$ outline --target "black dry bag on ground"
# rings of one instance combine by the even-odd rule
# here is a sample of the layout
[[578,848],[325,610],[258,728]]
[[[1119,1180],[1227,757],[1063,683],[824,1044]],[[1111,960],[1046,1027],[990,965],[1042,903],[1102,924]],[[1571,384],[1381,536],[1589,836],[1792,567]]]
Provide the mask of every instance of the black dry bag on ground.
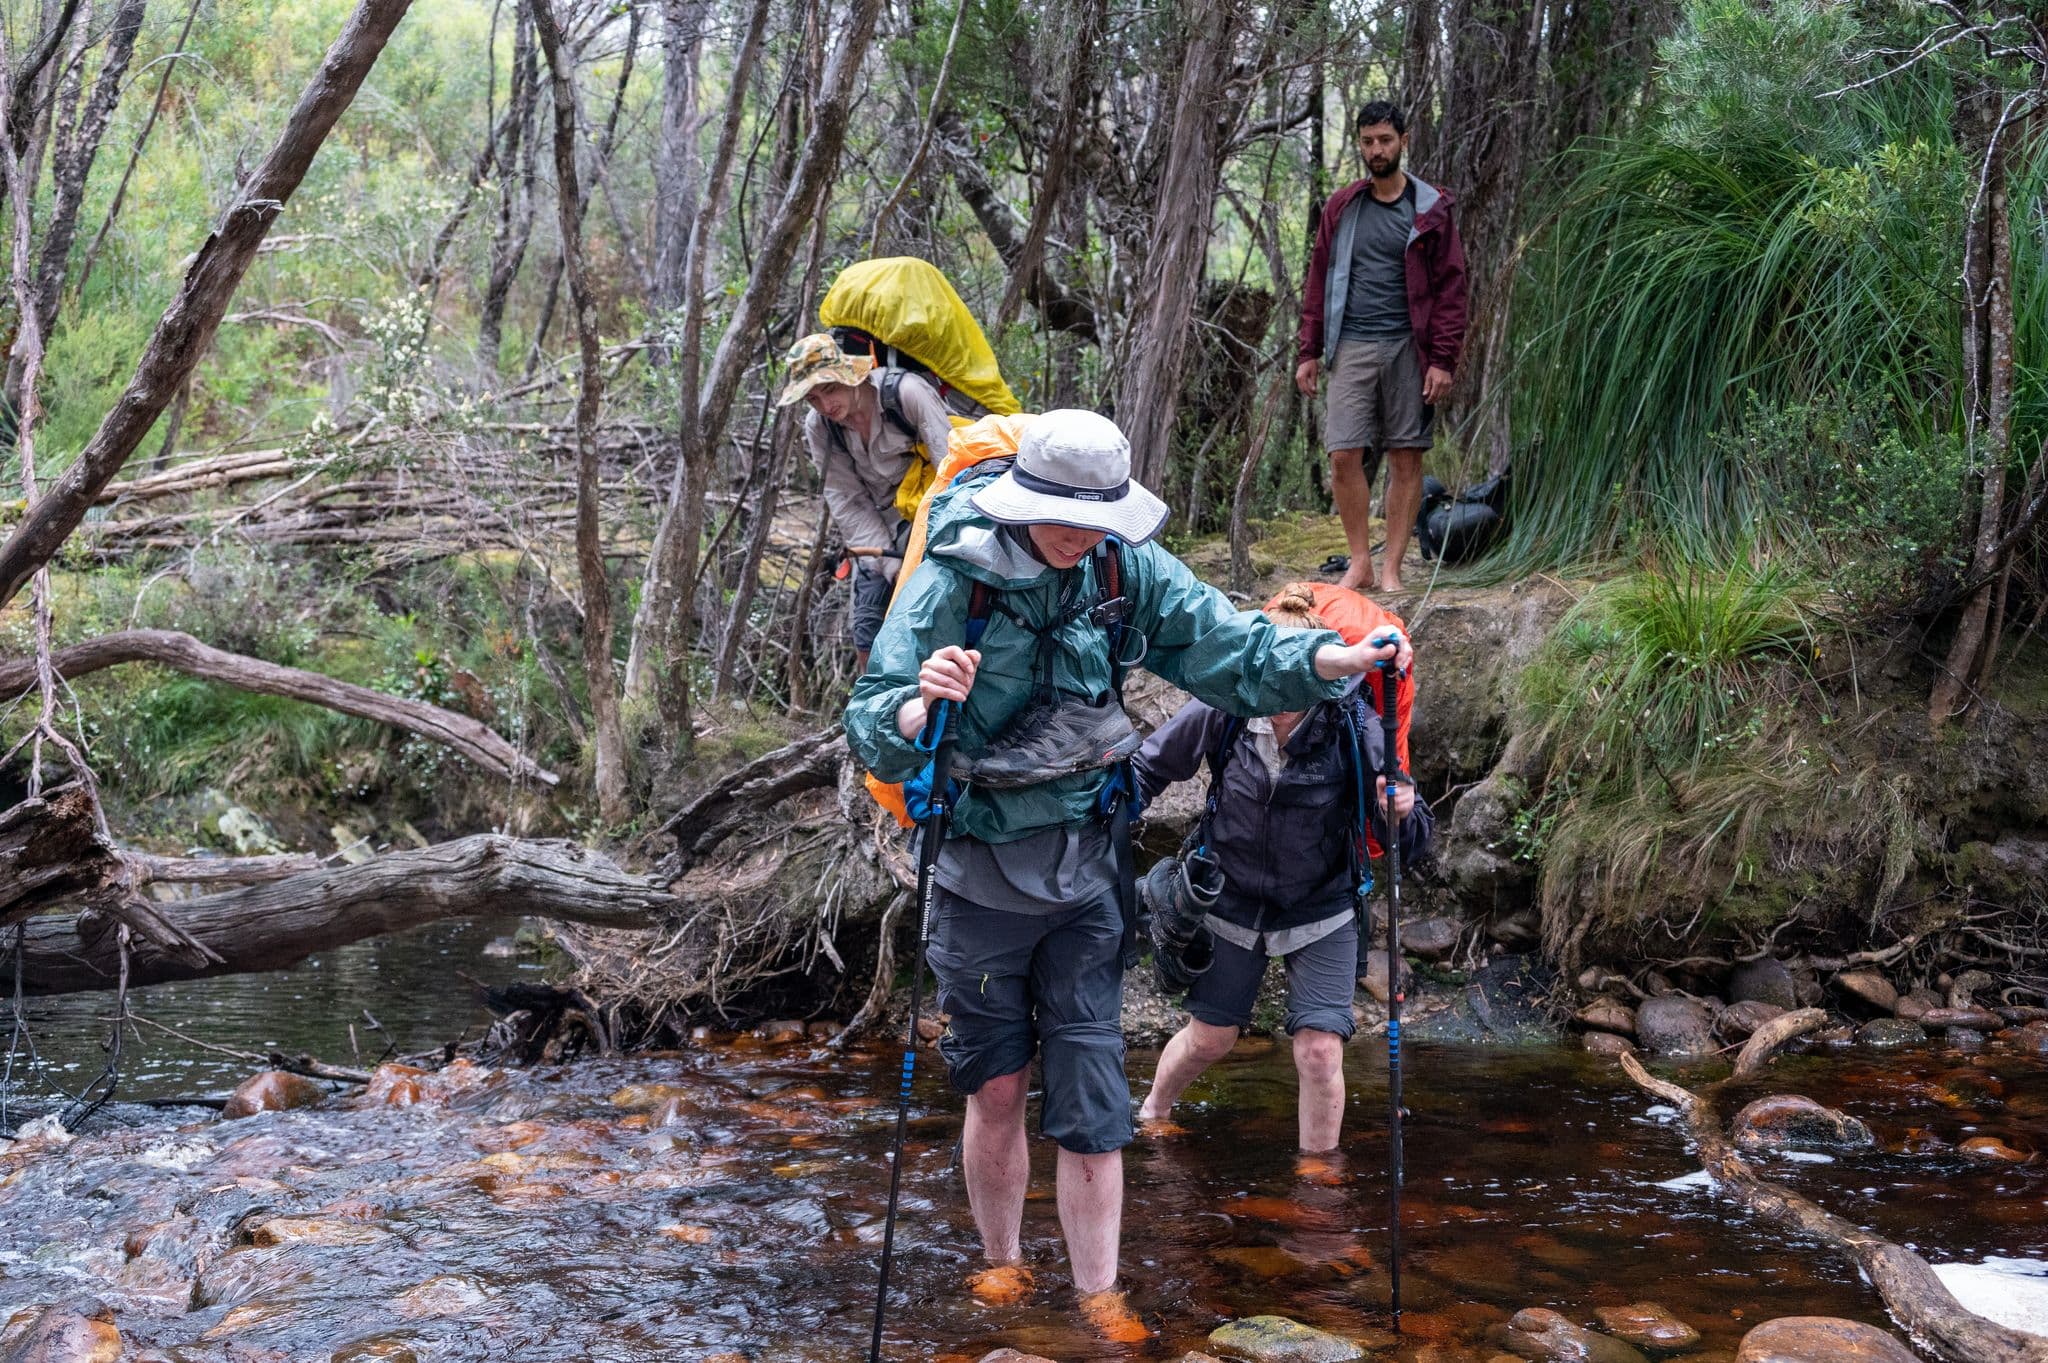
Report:
[[1495,544],[1506,527],[1505,511],[1510,471],[1504,471],[1453,496],[1435,477],[1425,477],[1422,503],[1414,531],[1423,559],[1458,565],[1477,559]]

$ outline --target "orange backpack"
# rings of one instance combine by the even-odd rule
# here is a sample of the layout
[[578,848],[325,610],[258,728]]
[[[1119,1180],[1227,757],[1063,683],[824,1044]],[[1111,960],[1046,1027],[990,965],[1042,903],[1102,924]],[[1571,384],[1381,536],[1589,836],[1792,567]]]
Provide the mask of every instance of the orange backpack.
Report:
[[[891,603],[891,608],[925,555],[930,507],[937,494],[947,489],[976,466],[995,459],[1013,458],[1024,429],[1032,419],[1031,414],[990,415],[965,425],[956,426],[949,440],[947,452],[923,493],[915,513]],[[885,782],[868,772],[864,779],[870,795],[906,829],[913,826],[901,783]]]
[[[1305,587],[1313,594],[1317,613],[1326,626],[1337,631],[1347,645],[1355,645],[1386,626],[1406,631],[1405,622],[1358,591],[1327,583],[1317,582],[1290,585]],[[1396,749],[1402,771],[1411,771],[1409,738],[1416,684],[1413,665],[1398,681],[1395,690],[1396,720]],[[1383,672],[1374,667],[1364,679],[1374,713],[1378,715],[1382,701]],[[1380,851],[1376,839],[1368,833],[1369,851],[1376,856]],[[1267,603],[1268,609],[1276,603],[1276,599]]]

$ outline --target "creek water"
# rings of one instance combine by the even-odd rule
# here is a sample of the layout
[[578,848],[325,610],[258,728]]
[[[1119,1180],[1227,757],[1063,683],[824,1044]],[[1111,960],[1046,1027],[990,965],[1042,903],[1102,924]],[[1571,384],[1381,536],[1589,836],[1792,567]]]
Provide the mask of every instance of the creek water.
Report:
[[[0,1154],[0,1323],[20,1307],[88,1293],[108,1303],[134,1357],[163,1359],[850,1360],[866,1356],[900,1051],[884,1037],[842,1053],[739,1036],[657,1056],[520,1070],[458,1066],[418,1081],[419,1103],[392,1107],[343,1091],[326,1106],[223,1122],[198,1111],[118,1108],[64,1148]],[[1590,1323],[1593,1307],[1653,1299],[1703,1332],[1700,1358],[1728,1357],[1748,1326],[1781,1314],[1828,1314],[1884,1323],[1879,1301],[1842,1260],[1759,1226],[1704,1187],[1678,1128],[1607,1063],[1564,1048],[1498,1049],[1418,1045],[1408,1051],[1403,1340],[1376,1357],[1444,1363],[1493,1357],[1487,1333],[1519,1307],[1546,1306]],[[985,1307],[964,1290],[976,1243],[953,1155],[962,1110],[927,1051],[919,1060],[885,1357],[973,1359],[1004,1344],[1059,1360],[1177,1359],[1226,1319],[1269,1312],[1361,1338],[1386,1327],[1385,1045],[1362,1038],[1346,1054],[1351,1096],[1342,1162],[1321,1173],[1296,1172],[1293,1071],[1286,1046],[1252,1038],[1189,1091],[1178,1136],[1142,1139],[1128,1151],[1124,1265],[1133,1304],[1156,1333],[1145,1345],[1108,1345],[1079,1317],[1064,1277],[1047,1147],[1036,1140],[1024,1239],[1038,1286],[1021,1305]],[[1942,1261],[2048,1258],[2048,1167],[1970,1161],[1953,1147],[1973,1134],[2048,1153],[2048,1074],[2040,1059],[1997,1048],[1785,1056],[1756,1091],[1801,1091],[1869,1121],[1879,1148],[1826,1161],[1769,1161],[1771,1171],[1833,1209]],[[136,1008],[201,1040],[251,1049],[309,1047],[346,1059],[345,1021],[367,1005],[402,1050],[453,1037],[479,1020],[458,971],[501,980],[520,967],[475,955],[492,930],[465,926],[332,953],[297,973],[145,991]],[[136,1097],[220,1089],[251,1066],[149,1033],[128,1054]],[[96,1069],[92,1000],[41,1010],[45,1054]],[[1132,1076],[1142,1086],[1157,1055],[1133,1051]]]

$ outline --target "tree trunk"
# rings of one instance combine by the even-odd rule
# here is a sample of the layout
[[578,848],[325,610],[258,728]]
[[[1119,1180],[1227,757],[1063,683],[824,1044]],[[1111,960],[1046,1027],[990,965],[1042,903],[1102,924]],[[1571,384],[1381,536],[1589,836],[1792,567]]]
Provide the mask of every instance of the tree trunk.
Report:
[[1019,287],[1037,311],[1043,324],[1052,330],[1067,333],[1094,344],[1100,341],[1095,310],[1091,303],[1061,283],[1042,258],[1029,272],[1018,269],[1025,253],[1018,221],[977,157],[974,140],[963,118],[950,108],[940,115],[935,125],[957,189],[1007,270],[1021,281]]
[[1093,60],[1107,20],[1107,0],[1080,0],[1071,42],[1066,48],[1067,74],[1030,222],[1014,258],[1005,258],[1009,276],[996,318],[999,329],[1015,321],[1029,282],[1039,273],[1052,216],[1057,210],[1078,136],[1078,122],[1090,88]]
[[129,385],[86,446],[48,493],[38,500],[0,549],[0,607],[12,599],[38,567],[50,560],[83,518],[101,488],[117,474],[208,348],[228,304],[276,215],[282,212],[335,121],[348,106],[411,0],[361,0],[295,106],[282,134],[199,251],[178,292],[160,320]]
[[51,172],[55,192],[39,261],[37,303],[41,333],[47,340],[54,327],[91,170],[122,90],[122,81],[130,61],[144,14],[145,0],[123,0],[113,18],[102,63],[86,108],[60,154],[52,157]]
[[[432,705],[332,679],[319,674],[213,648],[182,632],[147,629],[115,632],[58,649],[50,659],[56,675],[68,681],[124,663],[148,663],[255,693],[281,696],[395,727],[449,748],[485,770],[508,779],[529,780],[552,787],[560,778],[538,765],[477,720]],[[37,685],[34,659],[0,658],[0,698],[12,699]]]
[[171,78],[181,58],[203,0],[191,0],[174,49],[164,64],[150,112],[138,131],[122,174],[100,225],[86,251],[80,266],[76,286],[76,296],[83,298],[93,268],[106,239],[119,215],[126,193],[149,137],[163,110]]
[[[132,946],[130,986],[289,967],[319,951],[435,921],[461,917],[544,916],[619,928],[651,927],[678,903],[660,881],[623,872],[608,860],[571,842],[480,835],[420,850],[395,852],[358,865],[327,868],[233,891],[155,906],[158,912],[220,958],[214,963],[194,966],[143,943]],[[27,922],[23,978],[25,992],[33,996],[112,988],[120,968],[111,917],[96,909],[73,916],[41,916]]]
[[1178,80],[1172,95],[1174,114],[1164,168],[1155,199],[1139,310],[1116,401],[1116,418],[1131,443],[1134,478],[1147,488],[1158,490],[1166,473],[1196,301],[1202,289],[1221,162],[1218,112],[1223,96],[1237,20],[1232,0],[1195,0],[1186,17],[1186,36]]
[[653,307],[658,311],[672,311],[681,306],[691,229],[696,217],[701,187],[696,139],[701,119],[697,108],[699,47],[709,10],[709,0],[663,0],[663,98],[655,159],[655,217],[653,249]]
[[1964,262],[1965,312],[1966,445],[1979,494],[1968,580],[1974,584],[1929,699],[1929,724],[1938,727],[1960,710],[1983,676],[1984,664],[1998,643],[1989,628],[1993,598],[2009,550],[2005,533],[2005,477],[2010,452],[2013,374],[2012,255],[2006,144],[1996,127],[1997,102],[1980,96],[1976,101],[1985,139],[1981,190],[1976,187]]
[[[615,149],[618,129],[638,50],[642,13],[638,6],[630,8],[625,50],[605,126],[591,157],[590,175],[587,184],[579,180],[577,214],[579,237],[582,222],[587,216],[592,197],[592,189],[604,179]],[[566,268],[565,251],[555,257],[543,289],[541,310],[533,331],[523,380],[531,381],[542,359],[546,338],[551,326]],[[574,102],[573,82],[570,91],[572,106]]]
[[478,352],[484,367],[493,374],[499,369],[504,317],[512,288],[527,250],[536,213],[536,165],[539,130],[533,123],[537,112],[540,81],[531,14],[532,0],[516,0],[518,11],[515,26],[507,141],[496,157],[499,170],[498,223],[493,237],[484,296],[479,309]]
[[56,901],[97,891],[119,873],[119,857],[98,830],[92,793],[83,784],[71,784],[0,810],[0,924],[9,924]]
[[[837,169],[881,0],[857,0],[840,24],[841,41],[833,52],[796,170],[763,237],[749,279],[722,334],[697,404],[684,410],[680,444],[686,456],[678,462],[645,573],[635,634],[645,638],[646,673],[651,673],[663,716],[681,740],[690,734],[687,655],[697,619],[692,591],[702,531],[710,449],[724,430],[740,384],[757,349],[803,233]],[[710,245],[693,230],[692,271],[698,271]],[[707,188],[707,209],[716,201],[718,175]],[[694,366],[684,357],[686,390],[693,381]],[[708,232],[710,214],[700,210],[698,226]],[[766,0],[756,10],[757,21],[767,13]],[[629,695],[635,678],[629,669]]]
[[625,746],[613,654],[612,602],[600,526],[600,469],[596,434],[603,382],[594,308],[582,253],[581,221],[583,208],[577,168],[577,116],[572,74],[565,56],[551,0],[530,0],[534,27],[548,66],[554,116],[553,150],[562,256],[569,284],[580,357],[578,395],[575,412],[577,455],[576,544],[583,612],[583,661],[596,741],[594,780],[601,818],[609,826],[622,826],[629,814]]

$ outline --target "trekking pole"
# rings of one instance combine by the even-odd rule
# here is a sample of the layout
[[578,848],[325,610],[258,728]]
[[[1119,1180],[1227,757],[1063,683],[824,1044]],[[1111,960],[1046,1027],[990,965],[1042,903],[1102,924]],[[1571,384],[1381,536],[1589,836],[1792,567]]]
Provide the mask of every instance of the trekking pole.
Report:
[[932,752],[930,800],[920,836],[917,883],[919,926],[917,953],[913,963],[909,1011],[891,1158],[891,1177],[868,1363],[879,1363],[899,1198],[904,1145],[919,1036],[918,1026],[925,957],[936,905],[935,865],[949,817],[948,788],[954,745],[951,720],[957,707],[951,701],[941,701],[934,705],[916,746]]
[[1399,933],[1400,882],[1400,819],[1397,802],[1397,784],[1400,772],[1398,745],[1397,672],[1392,658],[1380,663],[1380,718],[1383,741],[1382,772],[1386,782],[1385,847],[1388,886],[1386,938],[1388,965],[1389,1130],[1390,1181],[1390,1285],[1393,1334],[1400,1334],[1401,1193],[1403,1180],[1403,1119],[1400,1020],[1404,991]]

